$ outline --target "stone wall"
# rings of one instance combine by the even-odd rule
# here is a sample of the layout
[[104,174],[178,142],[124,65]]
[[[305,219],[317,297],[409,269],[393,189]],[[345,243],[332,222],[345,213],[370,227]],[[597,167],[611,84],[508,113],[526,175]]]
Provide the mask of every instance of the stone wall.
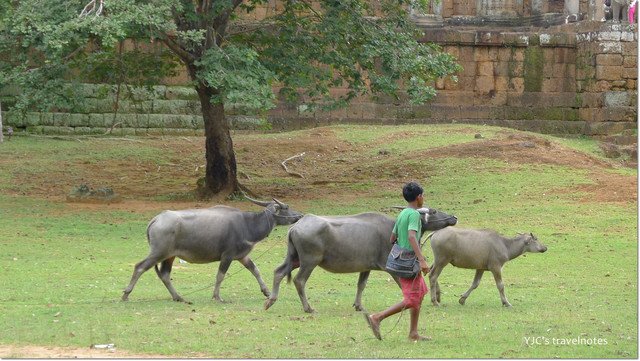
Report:
[[[435,83],[439,95],[426,105],[412,106],[405,102],[384,97],[380,99],[358,98],[347,108],[327,112],[308,112],[298,104],[279,103],[275,109],[262,114],[249,114],[232,105],[226,107],[228,117],[234,129],[291,129],[348,122],[387,124],[414,123],[468,123],[497,125],[545,133],[599,135],[613,134],[637,127],[637,26],[584,21],[530,32],[518,32],[502,29],[428,28],[421,40],[440,44],[444,50],[456,56],[464,69],[458,76],[459,81],[441,80]],[[118,112],[114,114],[113,88],[105,85],[85,85],[86,106],[75,113],[31,113],[24,117],[3,111],[5,125],[38,133],[143,134],[201,134],[203,128],[199,103],[194,90],[179,83],[186,76],[182,74],[147,92],[122,92]],[[332,89],[333,94],[345,93],[346,89]],[[5,89],[0,100],[12,92]]]

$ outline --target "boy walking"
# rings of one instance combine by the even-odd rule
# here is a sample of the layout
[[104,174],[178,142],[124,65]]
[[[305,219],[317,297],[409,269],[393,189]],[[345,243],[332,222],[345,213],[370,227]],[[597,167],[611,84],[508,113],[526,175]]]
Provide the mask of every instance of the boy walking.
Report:
[[414,252],[418,259],[421,270],[415,278],[399,278],[404,300],[381,312],[372,314],[364,313],[365,317],[376,338],[381,340],[380,323],[386,318],[408,308],[410,309],[410,324],[409,339],[415,341],[431,340],[429,338],[418,334],[418,322],[422,301],[428,290],[423,275],[429,273],[429,267],[419,245],[419,238],[421,234],[421,226],[420,213],[416,210],[423,206],[424,197],[422,188],[418,183],[410,182],[403,187],[403,196],[409,205],[398,216],[390,238],[391,243],[397,242],[399,246],[405,250]]

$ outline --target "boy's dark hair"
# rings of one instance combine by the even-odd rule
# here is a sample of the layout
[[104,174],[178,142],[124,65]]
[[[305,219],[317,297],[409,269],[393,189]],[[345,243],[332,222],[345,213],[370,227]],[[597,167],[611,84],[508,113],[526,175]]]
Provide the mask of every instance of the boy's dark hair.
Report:
[[405,184],[403,188],[403,195],[404,199],[408,202],[412,202],[416,200],[419,195],[423,193],[423,189],[418,183],[414,182],[410,182],[406,184]]

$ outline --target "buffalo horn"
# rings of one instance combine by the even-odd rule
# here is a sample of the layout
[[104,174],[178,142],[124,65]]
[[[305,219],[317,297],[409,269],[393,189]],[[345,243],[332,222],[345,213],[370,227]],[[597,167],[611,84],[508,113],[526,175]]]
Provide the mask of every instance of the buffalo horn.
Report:
[[245,198],[249,200],[253,203],[260,206],[266,207],[271,203],[269,202],[259,201],[251,198],[245,194]]
[[275,198],[272,198],[274,202],[276,202],[279,206],[283,208],[287,208],[288,206],[284,203],[281,202]]
[[404,209],[407,207],[405,206],[393,206],[391,208],[400,209]]

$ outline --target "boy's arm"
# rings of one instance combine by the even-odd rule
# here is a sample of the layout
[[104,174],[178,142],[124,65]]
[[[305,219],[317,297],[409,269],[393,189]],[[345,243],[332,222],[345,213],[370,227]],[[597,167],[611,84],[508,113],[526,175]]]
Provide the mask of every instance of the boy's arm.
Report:
[[412,248],[418,259],[422,272],[426,275],[430,269],[423,254],[422,254],[417,238],[417,232],[414,230],[409,230],[409,242]]

